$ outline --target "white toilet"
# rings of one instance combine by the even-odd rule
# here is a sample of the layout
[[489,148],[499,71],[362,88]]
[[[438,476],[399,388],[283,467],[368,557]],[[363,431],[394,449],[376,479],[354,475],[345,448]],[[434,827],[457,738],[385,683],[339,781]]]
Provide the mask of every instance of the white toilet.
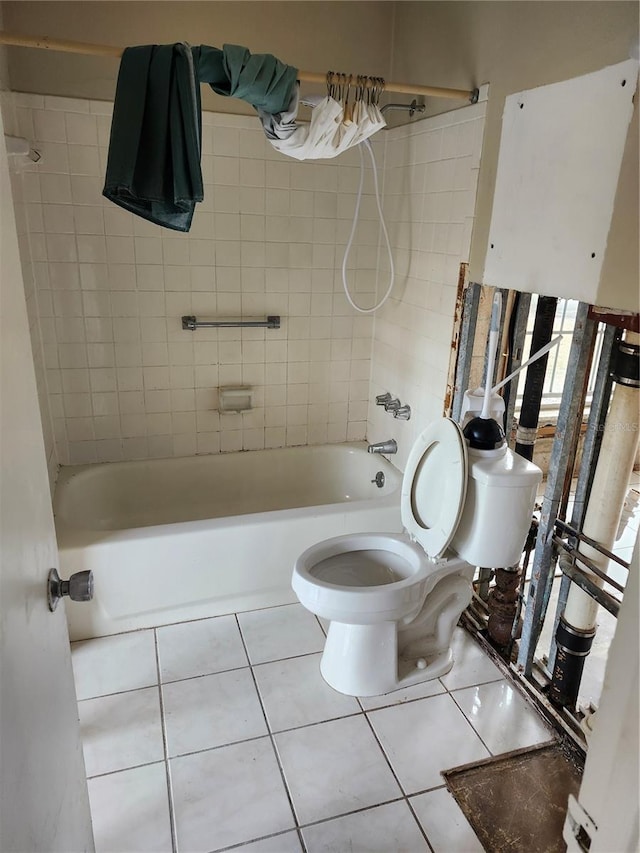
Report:
[[320,668],[325,681],[340,693],[361,696],[381,695],[445,674],[453,665],[451,638],[459,616],[471,600],[475,566],[500,567],[518,563],[530,524],[541,470],[503,445],[495,450],[470,450],[458,424],[445,418],[428,426],[415,442],[406,465],[401,494],[401,513],[405,534],[377,533],[349,534],[326,540],[302,552],[293,569],[292,586],[303,606],[330,623]]

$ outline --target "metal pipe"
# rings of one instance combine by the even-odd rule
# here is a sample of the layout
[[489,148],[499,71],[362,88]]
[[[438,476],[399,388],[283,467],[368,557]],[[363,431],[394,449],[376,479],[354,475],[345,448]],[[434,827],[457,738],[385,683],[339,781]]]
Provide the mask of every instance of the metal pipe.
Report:
[[[640,353],[640,335],[628,331],[624,341],[618,345],[621,355],[613,372],[615,384],[607,418],[604,424],[603,436],[583,526],[584,533],[602,547],[595,548],[583,541],[579,544],[579,558],[598,571],[590,574],[593,587],[602,588],[607,571],[609,557],[601,552],[602,548],[609,550],[613,547],[638,446],[638,360]],[[600,598],[575,580],[568,592],[566,605],[556,632],[557,651],[550,693],[551,700],[568,707],[575,707],[585,657],[590,652],[591,640],[586,649],[575,650],[564,644],[564,652],[560,654],[561,639],[569,629],[575,636],[594,637]]]
[[[596,541],[582,532],[575,529],[558,518],[556,525],[560,530],[569,533],[573,539],[582,541],[591,546],[603,554],[610,560],[614,561],[628,569],[628,563],[608,549],[604,547]],[[614,585],[614,581],[605,575],[606,579]]]
[[411,118],[415,112],[422,113],[424,112],[426,108],[424,104],[418,104],[416,98],[408,106],[407,104],[391,103],[385,104],[380,110],[383,115],[387,111],[391,110],[408,111]]
[[[604,331],[585,437],[582,449],[580,470],[574,496],[571,518],[571,528],[576,531],[582,528],[586,506],[590,492],[602,438],[612,387],[613,352],[622,336],[622,330],[612,325],[606,325]],[[550,673],[554,670],[556,653],[555,635],[560,617],[564,611],[571,583],[570,577],[563,573],[560,585],[548,658]],[[572,543],[578,543],[574,533]]]
[[571,449],[580,426],[583,403],[581,395],[575,393],[575,389],[584,387],[585,377],[588,372],[597,328],[597,324],[589,317],[589,305],[580,301],[577,309],[562,398],[551,455],[546,489],[541,511],[530,582],[517,664],[519,670],[526,678],[531,675],[535,652],[551,591],[555,561],[555,551],[551,537],[560,506],[567,469],[573,468],[574,459]]
[[378,454],[393,454],[397,453],[397,443],[394,438],[389,440],[383,441],[369,445],[367,449],[369,453]]
[[[548,356],[547,353],[528,367],[527,371],[522,404],[516,438],[515,452],[531,461],[535,443]],[[557,298],[553,297],[539,296],[537,304],[535,322],[532,336],[530,354],[536,353],[551,341],[557,304]]]
[[[619,382],[615,383],[608,415],[604,427],[601,446],[583,526],[583,532],[609,550],[613,547],[638,446],[638,388]],[[569,594],[565,611],[565,620],[575,628],[589,629],[595,626],[597,613],[597,603],[579,589],[571,589]],[[606,573],[608,558],[586,543],[581,543],[579,550]],[[640,336],[628,331],[624,343],[633,344],[640,342]]]
[[195,316],[185,315],[182,318],[182,329],[192,331],[201,328],[228,328],[232,327],[247,328],[259,328],[280,329],[280,315],[270,315],[264,320],[228,320],[200,321]]
[[620,602],[610,594],[603,590],[592,580],[592,576],[575,564],[569,554],[561,554],[558,561],[561,571],[590,596],[591,596],[612,615],[617,616],[620,608]]

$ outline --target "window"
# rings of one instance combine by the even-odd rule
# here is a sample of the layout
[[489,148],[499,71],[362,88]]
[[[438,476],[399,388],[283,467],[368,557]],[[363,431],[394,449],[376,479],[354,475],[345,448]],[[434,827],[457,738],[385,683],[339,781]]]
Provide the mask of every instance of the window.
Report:
[[[562,396],[578,304],[577,300],[558,299],[552,336],[564,335],[562,341],[549,352],[540,412],[539,426],[556,423]],[[587,393],[585,408],[585,417],[589,411],[602,344],[604,325],[599,324]],[[538,295],[532,295],[523,350],[523,360],[529,359],[538,298]],[[516,402],[515,417],[519,417],[524,390],[526,370],[519,375]]]

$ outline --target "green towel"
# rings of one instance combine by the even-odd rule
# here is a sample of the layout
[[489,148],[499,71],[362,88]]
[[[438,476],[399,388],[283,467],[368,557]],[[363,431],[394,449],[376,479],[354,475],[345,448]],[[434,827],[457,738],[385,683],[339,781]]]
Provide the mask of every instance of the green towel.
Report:
[[117,85],[104,189],[103,194],[113,202],[152,222],[180,231],[189,231],[196,203],[203,200],[203,186],[200,162],[201,134],[201,111],[199,85],[193,85],[192,58],[188,46],[178,45],[128,47],[122,56]]
[[151,45],[128,48],[124,51],[119,70],[103,195],[118,205],[157,224],[179,231],[189,231],[196,203],[203,200],[203,184],[200,163],[201,141],[201,105],[198,81],[207,83],[219,94],[241,98],[264,112],[277,113],[287,106],[296,82],[297,69],[285,65],[271,55],[251,55],[245,47],[224,44],[223,49],[205,46],[191,48],[179,43],[174,45]]
[[281,112],[288,106],[298,73],[296,68],[285,64],[270,54],[251,54],[246,47],[225,44],[222,50],[213,47],[203,46],[193,48],[194,59],[199,80],[204,83],[208,83],[215,92],[221,95],[243,99],[256,108],[272,114]]

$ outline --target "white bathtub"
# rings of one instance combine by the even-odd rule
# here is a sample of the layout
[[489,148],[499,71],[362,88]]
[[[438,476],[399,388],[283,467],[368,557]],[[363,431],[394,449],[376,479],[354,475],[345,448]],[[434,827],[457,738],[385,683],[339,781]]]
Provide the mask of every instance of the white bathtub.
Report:
[[[62,577],[87,568],[94,572],[95,591],[93,602],[65,602],[71,639],[81,639],[296,601],[290,583],[293,564],[298,554],[317,541],[346,532],[401,531],[399,496],[401,475],[383,456],[367,454],[365,444],[337,444],[181,458],[80,466],[62,468],[53,500]],[[372,481],[379,470],[385,473],[385,485],[380,489]]]

